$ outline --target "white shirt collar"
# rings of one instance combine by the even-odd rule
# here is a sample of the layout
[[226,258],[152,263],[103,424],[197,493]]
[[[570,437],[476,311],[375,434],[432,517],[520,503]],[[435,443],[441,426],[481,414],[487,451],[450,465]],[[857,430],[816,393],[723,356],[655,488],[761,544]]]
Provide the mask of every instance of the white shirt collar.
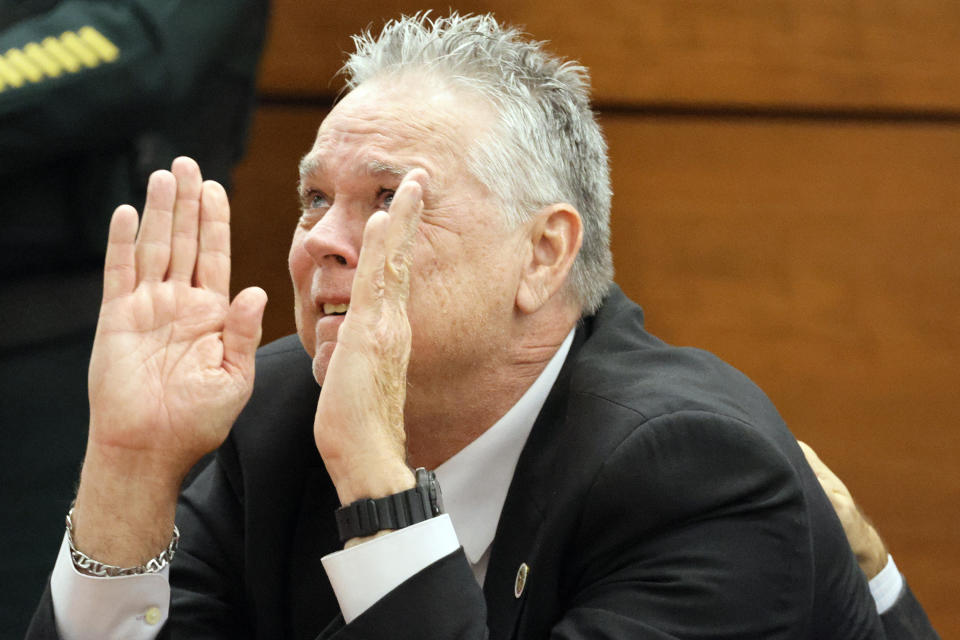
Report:
[[512,408],[483,434],[441,465],[435,470],[442,490],[445,511],[449,514],[458,538],[470,562],[476,566],[492,543],[500,516],[519,456],[535,421],[558,376],[573,340],[575,330],[571,330],[544,370]]

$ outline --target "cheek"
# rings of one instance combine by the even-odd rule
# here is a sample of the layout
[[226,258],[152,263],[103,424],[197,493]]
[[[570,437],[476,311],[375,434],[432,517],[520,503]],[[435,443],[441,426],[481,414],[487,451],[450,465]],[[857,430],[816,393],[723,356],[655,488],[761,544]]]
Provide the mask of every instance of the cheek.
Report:
[[303,346],[309,355],[313,356],[315,347],[315,334],[312,328],[315,324],[315,318],[309,317],[311,315],[307,308],[302,305],[303,298],[294,287],[294,315],[297,334]]
[[[298,229],[294,234],[290,250],[288,254],[288,266],[295,289],[301,289],[305,277],[309,276],[310,267],[312,263],[309,255],[303,246],[302,232]],[[309,281],[305,284],[309,285]]]
[[429,237],[419,245],[415,256],[411,278],[411,313],[428,308],[435,319],[453,322],[461,317],[471,318],[488,307],[500,308],[505,302],[512,305],[519,265],[516,245],[509,242],[510,238],[491,234],[470,238],[471,242],[464,242],[455,237]]
[[429,259],[418,264],[411,278],[411,288],[408,311],[415,342],[419,336],[421,346],[435,342],[455,344],[466,336],[475,334],[480,318],[485,315],[487,305],[490,301],[485,288],[490,284],[486,274],[478,274],[473,265],[456,262],[445,263],[438,259]]
[[313,327],[316,320],[311,302],[311,285],[314,263],[302,246],[298,233],[294,237],[288,257],[288,265],[294,292],[294,313],[297,332],[307,352],[313,355],[315,338]]
[[312,285],[313,274],[316,265],[304,247],[298,232],[294,237],[288,257],[288,266],[295,294],[309,300]]

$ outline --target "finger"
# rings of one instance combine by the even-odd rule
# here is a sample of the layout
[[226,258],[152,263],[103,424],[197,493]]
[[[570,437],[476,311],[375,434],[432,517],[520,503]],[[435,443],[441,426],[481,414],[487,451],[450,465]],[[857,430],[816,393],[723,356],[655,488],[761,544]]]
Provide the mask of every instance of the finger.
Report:
[[102,302],[105,304],[118,297],[131,293],[136,285],[136,269],[135,252],[138,218],[136,210],[128,205],[122,205],[115,210],[111,219],[104,265],[104,281]]
[[171,228],[174,202],[176,197],[176,180],[169,171],[156,171],[149,178],[146,201],[135,250],[138,281],[155,281],[164,279],[169,265]]
[[247,379],[252,381],[254,371],[255,353],[262,335],[262,320],[267,298],[265,291],[258,287],[250,287],[240,292],[230,305],[225,321],[222,337],[224,350],[223,354],[224,366],[233,374],[238,374]]
[[384,283],[384,301],[395,304],[405,304],[409,291],[409,277],[415,238],[423,208],[423,192],[427,177],[426,170],[416,169],[407,174],[397,191],[390,209],[391,222],[387,237]]
[[390,217],[385,211],[378,211],[369,218],[365,226],[356,274],[352,286],[350,311],[347,316],[356,318],[362,314],[372,314],[378,317],[383,297],[383,287],[385,250]]
[[798,440],[798,443],[807,461],[807,462],[818,478],[822,485],[829,479],[825,472],[825,471],[829,471],[826,466],[812,448],[804,442]]
[[819,458],[813,449],[809,445],[802,441],[798,440],[798,444],[811,467],[813,467],[817,464],[822,464]]
[[833,503],[835,493],[850,497],[849,491],[837,475],[823,462],[812,448],[804,442],[798,441],[799,444],[809,464],[813,470],[824,490]]
[[188,283],[192,281],[196,265],[200,203],[202,184],[201,172],[196,162],[190,158],[180,157],[173,161],[171,170],[177,181],[176,198],[173,214],[169,278]]
[[196,264],[196,284],[229,297],[230,269],[230,213],[229,204],[225,190],[218,182],[206,181],[202,185],[200,208],[199,252]]

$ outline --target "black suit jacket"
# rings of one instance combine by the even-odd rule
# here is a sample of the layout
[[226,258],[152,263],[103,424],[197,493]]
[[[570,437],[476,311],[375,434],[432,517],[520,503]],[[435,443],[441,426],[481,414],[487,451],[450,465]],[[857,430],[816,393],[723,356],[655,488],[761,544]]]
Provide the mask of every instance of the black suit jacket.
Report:
[[[570,353],[523,450],[499,522],[483,590],[475,582],[462,550],[434,563],[391,592],[349,625],[344,625],[319,558],[339,548],[332,512],[340,504],[313,443],[312,426],[317,394],[308,359],[294,336],[260,350],[255,394],[216,459],[185,492],[177,515],[184,538],[172,569],[173,613],[164,634],[186,638],[483,638],[883,638],[886,634],[836,517],[793,438],[765,396],[740,373],[703,351],[670,347],[644,331],[641,310],[615,289],[596,316],[582,320]],[[515,578],[522,562],[530,568],[521,596],[515,596]],[[42,608],[36,625],[51,624]]]

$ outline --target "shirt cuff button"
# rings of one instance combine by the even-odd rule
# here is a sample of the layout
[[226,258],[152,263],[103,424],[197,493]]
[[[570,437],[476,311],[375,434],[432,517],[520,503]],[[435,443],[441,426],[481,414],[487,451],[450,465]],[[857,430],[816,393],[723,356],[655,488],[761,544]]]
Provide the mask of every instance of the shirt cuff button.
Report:
[[161,619],[161,613],[158,607],[153,606],[149,608],[145,611],[144,618],[144,622],[148,625],[152,626],[157,624]]

